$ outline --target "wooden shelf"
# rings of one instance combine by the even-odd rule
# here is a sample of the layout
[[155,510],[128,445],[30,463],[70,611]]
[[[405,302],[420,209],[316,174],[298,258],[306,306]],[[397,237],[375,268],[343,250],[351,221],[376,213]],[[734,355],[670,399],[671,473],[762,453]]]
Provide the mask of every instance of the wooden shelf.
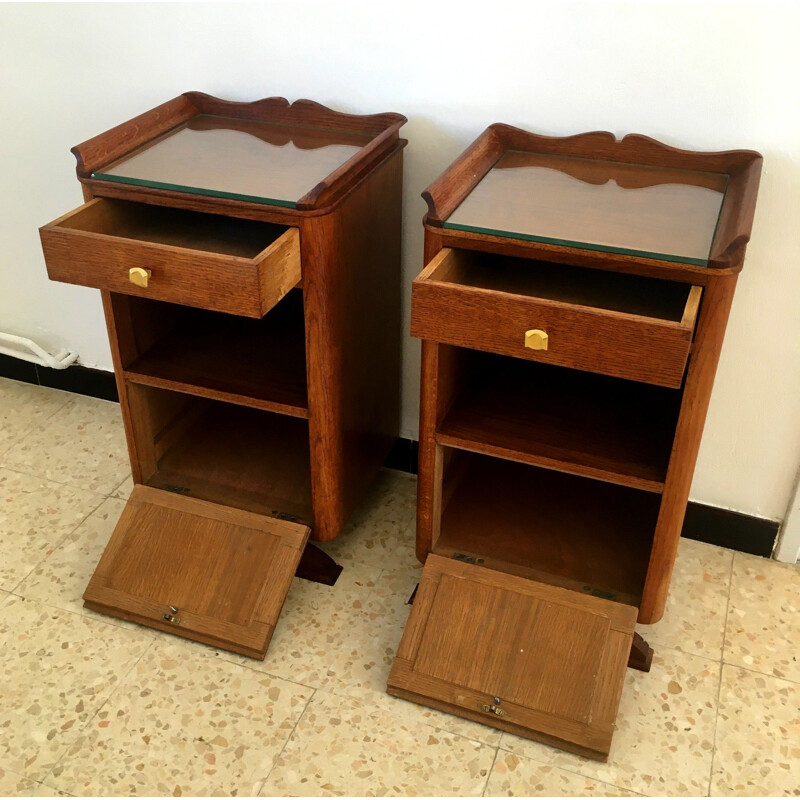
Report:
[[505,357],[465,352],[462,357],[469,359],[465,384],[437,430],[436,439],[439,444],[572,473],[659,493],[663,488],[680,402],[680,392],[661,387]]
[[308,417],[302,293],[298,290],[290,293],[262,319],[257,320],[198,309],[178,309],[168,304],[157,304],[164,314],[175,314],[176,319],[154,343],[125,369],[125,379],[135,383],[163,388],[302,418]]
[[661,497],[634,489],[475,454],[458,454],[448,465],[443,491],[443,509],[439,534],[432,551],[448,558],[460,553],[460,560],[475,560],[484,566],[636,605],[641,599]]
[[[309,524],[313,523],[308,432],[307,421],[258,410],[196,398],[192,398],[181,406],[155,438],[154,470],[145,481],[147,485],[231,507]],[[163,398],[153,398],[152,393],[167,394],[158,390],[146,389],[152,402],[163,402]]]

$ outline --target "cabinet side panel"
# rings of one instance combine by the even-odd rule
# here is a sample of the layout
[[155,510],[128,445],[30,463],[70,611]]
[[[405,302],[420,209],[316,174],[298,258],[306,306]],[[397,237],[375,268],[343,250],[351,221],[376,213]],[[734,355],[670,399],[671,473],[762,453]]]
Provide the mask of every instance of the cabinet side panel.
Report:
[[[445,461],[441,447],[437,446],[435,437],[437,429],[450,408],[462,384],[465,374],[466,351],[430,340],[422,340],[421,361],[419,444],[417,516],[416,553],[418,560],[424,564],[438,536],[444,498],[442,484],[445,468]],[[426,227],[424,259],[426,267],[442,249],[442,237],[438,232]]]
[[362,181],[331,214],[303,219],[301,232],[309,405],[309,421],[315,525],[312,538],[323,541],[335,538],[394,443],[399,427],[401,305],[401,252],[402,150],[388,158]]
[[[416,553],[418,560],[423,564],[431,551],[434,534],[434,516],[439,504],[441,492],[441,457],[437,455],[437,450],[434,437],[437,420],[436,408],[437,400],[435,387],[438,370],[438,359],[440,346],[437,342],[421,341],[420,406],[418,472]],[[424,238],[424,267],[442,250],[442,234],[426,228]]]
[[437,451],[435,440],[436,412],[436,377],[438,373],[439,352],[443,346],[431,341],[422,341],[418,470],[416,554],[419,561],[423,564],[432,549],[434,536],[435,518],[439,513],[441,493],[441,453]]
[[684,387],[681,407],[658,518],[639,615],[639,623],[654,624],[663,616],[690,489],[714,380],[738,276],[730,275],[709,280],[704,293]]
[[123,368],[137,353],[134,333],[127,297],[115,295],[107,291],[101,291],[103,306],[123,421],[134,483],[143,483],[143,455],[138,452],[132,421],[132,411],[128,388],[123,376]]

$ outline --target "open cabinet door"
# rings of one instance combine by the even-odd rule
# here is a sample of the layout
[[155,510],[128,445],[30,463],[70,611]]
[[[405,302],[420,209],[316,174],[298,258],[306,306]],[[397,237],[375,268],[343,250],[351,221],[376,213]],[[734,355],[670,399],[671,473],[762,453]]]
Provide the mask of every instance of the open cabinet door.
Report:
[[388,682],[388,693],[602,761],[608,756],[637,616],[637,608],[431,554],[427,560],[406,628]]
[[310,531],[308,527],[143,486],[136,485],[84,594],[85,607],[255,658],[264,657]]

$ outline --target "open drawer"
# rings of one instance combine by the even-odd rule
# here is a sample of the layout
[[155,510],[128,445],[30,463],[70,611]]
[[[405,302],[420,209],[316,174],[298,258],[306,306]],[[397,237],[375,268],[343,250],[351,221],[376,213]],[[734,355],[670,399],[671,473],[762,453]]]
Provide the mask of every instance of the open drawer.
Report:
[[703,289],[698,286],[600,270],[502,256],[475,251],[442,248],[413,283],[411,333],[419,338],[676,388],[681,385]]
[[87,608],[255,658],[264,657],[310,532],[308,527],[148,487],[136,485],[83,597]]
[[113,199],[97,198],[39,229],[49,277],[54,280],[250,317],[262,317],[301,281],[299,230],[268,223]]

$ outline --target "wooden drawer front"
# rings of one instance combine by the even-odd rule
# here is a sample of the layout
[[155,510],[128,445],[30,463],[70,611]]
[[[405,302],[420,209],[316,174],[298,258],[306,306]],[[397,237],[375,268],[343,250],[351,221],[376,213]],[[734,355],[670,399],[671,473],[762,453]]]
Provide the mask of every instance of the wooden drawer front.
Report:
[[[515,259],[443,248],[413,283],[411,334],[420,338],[676,388],[681,385],[702,291],[700,287],[602,271]],[[547,349],[532,349],[526,346],[526,331],[544,331],[547,335]]]
[[[49,277],[53,280],[251,317],[263,317],[301,278],[298,230],[264,223],[117,200],[97,198],[39,230]],[[148,286],[143,287],[132,282],[130,270],[149,270]]]

